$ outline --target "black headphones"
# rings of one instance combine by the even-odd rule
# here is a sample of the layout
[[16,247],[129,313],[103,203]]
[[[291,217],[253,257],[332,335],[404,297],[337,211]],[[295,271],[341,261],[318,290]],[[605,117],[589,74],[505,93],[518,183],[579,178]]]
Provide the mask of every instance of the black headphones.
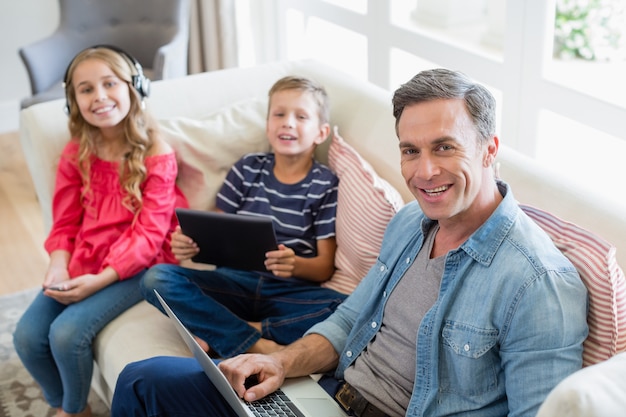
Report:
[[[131,84],[133,87],[139,94],[142,100],[150,95],[150,79],[145,76],[141,65],[134,57],[123,50],[115,46],[102,44],[93,46],[88,49],[106,48],[118,53],[120,55],[127,61],[129,65],[136,73],[131,78]],[[66,95],[66,103],[64,109],[65,113],[69,115],[70,113],[70,108],[69,99],[67,94],[67,90],[69,71],[75,59],[82,52],[81,50],[70,62],[65,72],[63,79],[63,85]]]

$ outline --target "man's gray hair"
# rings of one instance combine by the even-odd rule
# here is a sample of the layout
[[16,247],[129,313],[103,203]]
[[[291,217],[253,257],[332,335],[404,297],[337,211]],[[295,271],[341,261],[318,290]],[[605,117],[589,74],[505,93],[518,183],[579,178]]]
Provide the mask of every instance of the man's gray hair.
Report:
[[496,102],[492,94],[483,86],[473,81],[462,72],[439,68],[420,72],[407,82],[399,87],[395,92],[392,100],[393,108],[393,114],[396,120],[395,125],[397,134],[399,120],[406,106],[423,102],[441,99],[463,99],[467,109],[481,139],[486,140],[495,135],[495,116]]

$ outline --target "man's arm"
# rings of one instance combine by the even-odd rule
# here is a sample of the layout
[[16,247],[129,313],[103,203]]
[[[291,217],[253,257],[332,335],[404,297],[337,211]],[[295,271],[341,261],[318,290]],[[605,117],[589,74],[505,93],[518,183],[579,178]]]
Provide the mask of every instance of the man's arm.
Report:
[[[338,355],[329,341],[323,336],[316,334],[310,334],[298,340],[281,350],[270,355],[250,354],[244,354],[223,361],[218,365],[222,371],[240,397],[247,401],[253,401],[261,398],[277,390],[283,383],[285,378],[309,375],[308,374],[329,371],[335,368],[338,362]],[[259,383],[249,388],[244,387],[247,378],[253,375],[257,376]]]
[[543,279],[539,279],[527,288],[516,310],[500,352],[505,373],[506,391],[509,404],[509,416],[534,416],[550,391],[564,378],[581,368],[583,344],[588,332],[586,317],[587,291],[576,273],[558,273],[550,270]]

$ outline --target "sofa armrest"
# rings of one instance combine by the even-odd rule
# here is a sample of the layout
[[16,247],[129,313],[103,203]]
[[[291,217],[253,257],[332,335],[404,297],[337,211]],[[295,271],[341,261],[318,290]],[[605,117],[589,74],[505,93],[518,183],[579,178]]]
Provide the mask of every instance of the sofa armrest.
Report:
[[52,201],[57,165],[64,147],[70,139],[67,116],[62,112],[66,101],[62,99],[36,104],[20,111],[20,141],[28,168],[31,175],[42,212],[44,223],[44,231],[46,235],[52,226]]

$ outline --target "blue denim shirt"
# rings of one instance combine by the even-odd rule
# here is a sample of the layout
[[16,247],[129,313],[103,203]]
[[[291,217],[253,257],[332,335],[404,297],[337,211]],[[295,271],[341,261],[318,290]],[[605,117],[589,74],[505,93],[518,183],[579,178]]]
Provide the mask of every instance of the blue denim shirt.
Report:
[[[442,416],[455,415],[489,417],[494,416],[533,417],[550,390],[562,379],[582,367],[582,344],[587,335],[587,291],[576,270],[554,245],[550,239],[518,206],[507,184],[498,182],[504,198],[490,218],[457,249],[447,253],[438,299],[418,326],[415,381],[406,416]],[[424,242],[424,235],[432,223],[422,212],[416,201],[403,208],[389,223],[377,262],[355,290],[331,317],[311,328],[308,333],[318,333],[328,338],[340,356],[335,377],[342,378],[345,369],[351,365],[379,330],[388,297],[413,261]]]

